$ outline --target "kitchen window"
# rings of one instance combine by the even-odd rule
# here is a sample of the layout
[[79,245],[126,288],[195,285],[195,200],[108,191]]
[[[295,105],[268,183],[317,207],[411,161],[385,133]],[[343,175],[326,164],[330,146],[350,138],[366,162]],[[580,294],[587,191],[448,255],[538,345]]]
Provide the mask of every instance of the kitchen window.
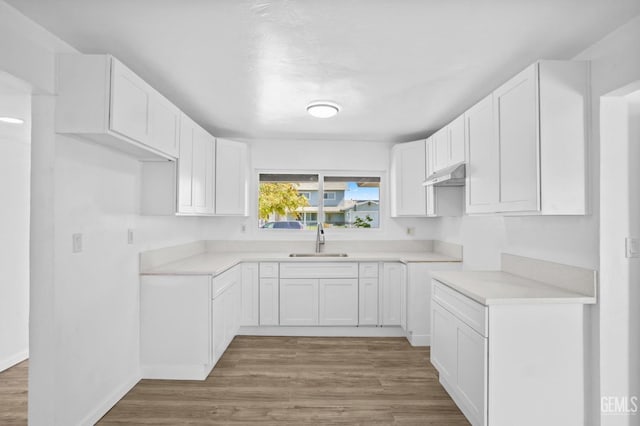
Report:
[[261,229],[288,230],[315,230],[320,219],[326,229],[375,229],[380,227],[380,176],[349,176],[318,173],[314,174],[286,173],[259,173],[258,207],[258,224]]

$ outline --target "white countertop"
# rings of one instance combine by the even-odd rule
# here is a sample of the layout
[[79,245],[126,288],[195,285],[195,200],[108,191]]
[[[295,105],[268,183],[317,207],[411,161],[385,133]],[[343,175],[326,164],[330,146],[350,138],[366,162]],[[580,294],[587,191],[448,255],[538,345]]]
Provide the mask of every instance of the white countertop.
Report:
[[501,271],[434,271],[432,277],[455,290],[484,305],[509,304],[558,303],[591,304],[597,303],[595,297],[568,290],[560,287]]
[[289,257],[289,253],[275,252],[229,252],[225,253],[215,252],[206,252],[146,270],[141,271],[141,275],[217,275],[242,262],[368,262],[400,262],[404,263],[433,262],[461,262],[461,259],[447,256],[436,252],[362,252],[348,253],[348,257]]

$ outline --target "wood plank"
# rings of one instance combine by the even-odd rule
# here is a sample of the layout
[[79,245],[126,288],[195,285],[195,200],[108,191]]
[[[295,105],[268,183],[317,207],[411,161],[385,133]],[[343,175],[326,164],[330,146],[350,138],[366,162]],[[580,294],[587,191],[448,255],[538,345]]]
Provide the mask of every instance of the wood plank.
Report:
[[414,348],[404,338],[341,338],[237,336],[206,381],[180,381],[142,380],[100,421],[100,425],[144,424],[237,424],[258,423],[262,425],[348,424],[385,425],[389,424],[455,426],[469,424],[437,380],[437,373],[429,361],[429,348]]

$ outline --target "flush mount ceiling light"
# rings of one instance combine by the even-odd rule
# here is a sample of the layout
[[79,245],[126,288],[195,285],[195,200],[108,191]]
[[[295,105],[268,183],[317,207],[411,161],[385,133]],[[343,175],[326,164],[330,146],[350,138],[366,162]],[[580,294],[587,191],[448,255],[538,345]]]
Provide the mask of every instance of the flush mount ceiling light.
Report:
[[22,124],[25,122],[22,119],[13,117],[0,116],[0,122],[2,122],[12,124]]
[[329,118],[335,116],[340,110],[339,105],[334,102],[328,101],[313,101],[308,105],[306,109],[309,114],[314,117],[319,118]]

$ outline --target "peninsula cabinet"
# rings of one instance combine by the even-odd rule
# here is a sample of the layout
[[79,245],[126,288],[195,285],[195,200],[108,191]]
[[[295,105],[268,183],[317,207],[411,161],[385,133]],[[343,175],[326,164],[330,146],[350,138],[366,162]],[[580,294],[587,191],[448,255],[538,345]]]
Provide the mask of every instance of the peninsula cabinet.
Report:
[[[588,63],[576,61],[540,61],[525,69],[493,92],[490,100],[485,99],[466,113],[468,165],[467,174],[467,213],[547,214],[552,215],[581,215],[587,213],[587,171],[588,83]],[[489,117],[488,107],[493,110]]]
[[431,362],[438,371],[440,382],[473,426],[523,426],[556,425],[579,426],[584,424],[585,383],[584,337],[587,329],[585,306],[580,302],[539,302],[532,299],[483,305],[437,280],[433,280],[431,313],[432,323]]
[[235,267],[213,278],[209,276],[175,276],[148,275],[141,277],[140,298],[140,352],[142,378],[160,379],[204,380],[228,346],[238,331],[241,319],[241,276],[239,267]]
[[57,57],[58,78],[56,108],[56,132],[66,134],[71,134],[95,141],[127,153],[141,159],[174,159],[178,157],[178,138],[180,115],[180,110],[118,60],[109,55],[62,54]]

